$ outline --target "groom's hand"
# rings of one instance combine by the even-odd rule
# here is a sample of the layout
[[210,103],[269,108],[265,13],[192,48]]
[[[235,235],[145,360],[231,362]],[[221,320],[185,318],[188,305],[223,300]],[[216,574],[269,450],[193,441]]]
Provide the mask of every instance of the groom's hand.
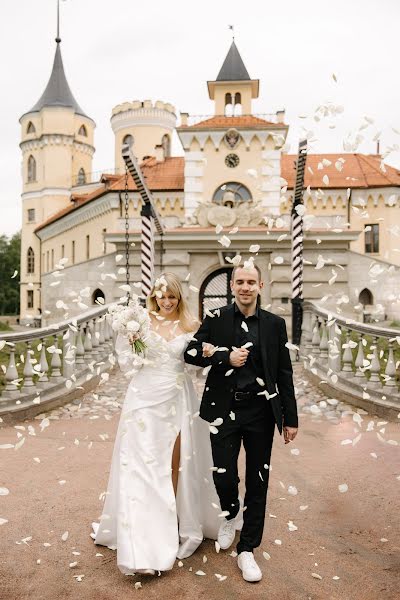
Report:
[[284,426],[283,429],[284,436],[284,440],[285,444],[290,443],[288,442],[293,441],[297,434],[298,429],[293,427]]
[[247,359],[249,352],[247,349],[241,348],[239,348],[232,351],[229,358],[231,366],[236,367],[242,367],[245,363]]

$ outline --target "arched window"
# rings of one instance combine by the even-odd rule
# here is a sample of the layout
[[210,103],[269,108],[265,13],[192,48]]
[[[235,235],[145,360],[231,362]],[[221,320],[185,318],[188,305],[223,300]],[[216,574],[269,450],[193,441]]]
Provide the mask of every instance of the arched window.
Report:
[[87,130],[85,126],[85,125],[82,124],[79,129],[78,134],[82,136],[87,137]]
[[28,176],[27,180],[30,184],[30,182],[35,182],[36,180],[36,161],[32,155],[30,155],[28,159]]
[[27,130],[27,134],[31,134],[36,133],[36,130],[32,122],[31,121],[28,123]]
[[215,192],[213,198],[213,202],[227,206],[234,206],[240,204],[244,202],[251,201],[252,197],[250,192],[247,187],[240,183],[236,182],[229,182],[220,186]]
[[164,158],[170,157],[171,153],[171,147],[170,136],[167,134],[165,134],[162,139],[162,143],[163,151]]
[[86,183],[86,174],[84,169],[82,168],[81,168],[78,173],[78,176],[77,181],[78,185],[82,185]]
[[35,269],[35,256],[32,247],[29,247],[27,253],[27,273],[29,274],[33,274]]
[[242,109],[241,98],[241,94],[237,92],[238,93],[235,93],[233,110],[233,114],[234,116],[238,116],[242,115]]
[[95,304],[99,304],[104,305],[105,301],[105,297],[104,293],[101,289],[97,289],[93,292],[92,297],[92,303]]
[[360,292],[359,297],[359,301],[364,307],[368,305],[373,305],[373,296],[371,292],[368,288],[365,288]]
[[125,135],[122,141],[123,145],[127,144],[128,146],[132,146],[134,142],[134,139],[132,135],[130,134],[126,134],[128,135]]
[[233,106],[232,97],[231,93],[226,93],[225,96],[225,106],[224,115],[227,116],[232,116],[233,112]]

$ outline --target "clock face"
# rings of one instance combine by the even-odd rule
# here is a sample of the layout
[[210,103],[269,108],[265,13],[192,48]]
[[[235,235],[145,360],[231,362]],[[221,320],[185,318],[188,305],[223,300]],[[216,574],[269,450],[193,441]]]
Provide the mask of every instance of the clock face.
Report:
[[226,156],[225,161],[226,166],[232,168],[237,167],[240,161],[239,158],[237,154],[231,153]]

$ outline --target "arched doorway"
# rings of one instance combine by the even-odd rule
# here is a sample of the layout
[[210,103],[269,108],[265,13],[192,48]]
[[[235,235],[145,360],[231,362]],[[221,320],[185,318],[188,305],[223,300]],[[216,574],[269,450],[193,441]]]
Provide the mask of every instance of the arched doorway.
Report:
[[97,289],[93,292],[92,299],[92,303],[94,304],[98,304],[103,305],[105,302],[105,297],[104,293],[101,289]]
[[199,317],[201,320],[204,318],[206,309],[210,310],[228,305],[232,302],[233,296],[230,287],[231,267],[224,267],[213,272],[206,277],[200,289]]
[[360,292],[359,297],[359,301],[364,307],[368,305],[373,305],[373,296],[371,292],[368,288],[365,288]]

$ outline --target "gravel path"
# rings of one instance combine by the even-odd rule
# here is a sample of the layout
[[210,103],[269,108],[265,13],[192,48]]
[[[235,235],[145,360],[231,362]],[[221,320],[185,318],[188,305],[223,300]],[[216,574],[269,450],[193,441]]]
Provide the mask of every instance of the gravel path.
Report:
[[[15,426],[3,426],[0,431],[0,598],[6,600],[108,600],[134,597],[219,600],[241,598],[280,600],[395,600],[400,598],[400,530],[399,507],[400,487],[400,419],[388,423],[327,398],[306,382],[300,365],[295,365],[296,384],[300,413],[300,432],[294,444],[285,446],[278,434],[275,439],[263,544],[255,553],[264,574],[262,582],[255,584],[244,583],[231,551],[216,553],[214,543],[206,540],[196,553],[169,572],[153,578],[123,576],[116,567],[115,552],[95,545],[89,535],[91,522],[100,516],[102,503],[100,497],[106,488],[113,444],[126,382],[116,370],[107,382],[75,404],[71,404]],[[339,491],[341,485],[348,485],[348,491]]]

